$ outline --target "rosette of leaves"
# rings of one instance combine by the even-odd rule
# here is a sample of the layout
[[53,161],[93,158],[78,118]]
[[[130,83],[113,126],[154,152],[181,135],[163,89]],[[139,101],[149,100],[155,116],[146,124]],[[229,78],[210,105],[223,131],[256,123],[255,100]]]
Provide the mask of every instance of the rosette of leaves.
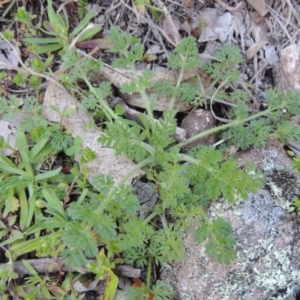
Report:
[[101,26],[91,26],[90,28],[86,28],[93,16],[93,11],[89,11],[81,21],[70,34],[69,31],[69,26],[68,17],[65,9],[63,9],[63,15],[56,13],[54,9],[52,4],[52,0],[48,0],[47,12],[49,21],[43,21],[43,28],[38,28],[45,34],[54,37],[38,38],[31,37],[27,38],[24,38],[23,41],[28,44],[35,45],[41,45],[35,49],[36,53],[39,54],[60,50],[59,54],[63,56],[71,43],[72,39],[76,37],[76,41],[78,42],[86,40],[90,38],[96,34],[101,30]]

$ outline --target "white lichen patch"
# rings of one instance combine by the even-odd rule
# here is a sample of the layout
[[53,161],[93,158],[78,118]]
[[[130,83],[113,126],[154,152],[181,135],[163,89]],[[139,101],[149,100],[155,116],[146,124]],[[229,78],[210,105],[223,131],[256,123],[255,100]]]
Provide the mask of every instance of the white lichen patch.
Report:
[[185,245],[188,250],[187,259],[181,264],[173,267],[173,282],[178,295],[176,299],[211,300],[295,300],[300,288],[300,268],[299,264],[300,242],[300,232],[299,227],[295,220],[289,217],[286,209],[290,203],[290,198],[297,190],[295,189],[287,193],[287,185],[294,183],[297,189],[298,178],[293,181],[287,175],[286,186],[277,186],[281,179],[277,176],[277,182],[270,184],[264,189],[255,194],[250,194],[248,200],[235,205],[220,201],[212,204],[209,210],[209,218],[223,217],[229,221],[233,229],[236,240],[236,260],[228,266],[221,265],[210,259],[204,253],[204,244],[198,245],[192,239],[191,231],[185,235]]
[[291,203],[288,199],[284,199],[283,195],[282,197],[283,189],[278,187],[275,183],[272,182],[268,182],[268,184],[271,190],[273,197],[276,206],[279,206],[286,210],[287,209],[290,207]]
[[[280,240],[282,232],[285,230],[285,225],[282,219],[286,212],[281,205],[277,207],[278,203],[276,196],[282,200],[280,188],[276,189],[275,185],[271,185],[275,194],[272,198],[270,194],[265,189],[254,195],[251,195],[248,201],[241,205],[242,218],[245,224],[243,230],[237,228],[237,258],[236,262],[237,266],[234,271],[230,273],[225,281],[214,284],[213,294],[207,299],[214,299],[219,296],[217,299],[240,299],[246,300],[261,299],[269,300],[274,299],[291,299],[295,300],[295,295],[298,290],[300,282],[299,279],[300,271],[292,260],[292,245],[286,245],[282,250],[276,245],[276,241]],[[240,215],[235,212],[235,216]],[[262,295],[258,297],[258,292]],[[255,294],[251,293],[255,290]]]
[[257,231],[261,231],[264,234],[270,232],[274,226],[279,224],[285,212],[283,207],[272,197],[269,192],[265,190],[261,190],[261,191],[255,194],[251,194],[249,198],[242,206],[242,216],[246,223],[247,224],[253,224],[253,225]]
[[[213,300],[216,295],[222,296],[220,299],[228,300],[233,299],[253,300],[254,299],[295,299],[295,294],[298,290],[297,281],[300,275],[300,271],[293,270],[291,273],[292,268],[290,259],[291,251],[290,249],[285,249],[273,252],[269,252],[263,247],[254,247],[254,249],[249,249],[248,256],[247,253],[238,253],[238,258],[237,263],[238,267],[233,274],[232,273],[225,282],[215,284],[213,294],[208,298]],[[267,298],[258,298],[253,295],[254,286],[259,287],[263,296]],[[282,291],[280,296],[277,291]],[[260,256],[264,252],[265,256]],[[269,295],[274,293],[274,297]]]

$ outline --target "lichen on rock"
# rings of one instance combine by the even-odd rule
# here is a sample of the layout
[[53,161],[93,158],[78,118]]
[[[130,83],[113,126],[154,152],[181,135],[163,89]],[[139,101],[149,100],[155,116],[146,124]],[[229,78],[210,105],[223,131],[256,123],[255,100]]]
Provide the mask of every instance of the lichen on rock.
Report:
[[[235,234],[237,259],[229,266],[220,265],[207,257],[204,252],[204,246],[196,244],[192,237],[191,231],[187,232],[185,242],[187,253],[186,260],[181,264],[172,266],[173,275],[170,279],[178,294],[178,299],[200,300],[204,299],[221,300],[249,300],[296,299],[296,295],[300,289],[300,278],[299,257],[300,249],[298,216],[287,213],[287,208],[291,203],[292,195],[298,192],[299,179],[285,171],[273,171],[267,177],[267,183],[265,188],[257,193],[249,195],[249,199],[236,205],[232,205],[222,201],[217,203],[213,203],[209,210],[209,218],[223,217],[230,222]],[[290,179],[290,192],[287,191],[288,185],[281,187],[276,184],[285,182],[281,179],[273,183],[274,173],[278,177],[280,173]],[[291,180],[292,176],[296,180]]]

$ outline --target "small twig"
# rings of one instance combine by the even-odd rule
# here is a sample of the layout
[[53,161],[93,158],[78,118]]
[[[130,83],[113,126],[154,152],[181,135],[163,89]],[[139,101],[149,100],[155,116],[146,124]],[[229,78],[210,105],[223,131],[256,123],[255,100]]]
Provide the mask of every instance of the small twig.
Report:
[[245,47],[244,36],[245,32],[242,29],[238,20],[237,15],[236,17],[233,13],[233,17],[232,15],[233,19],[236,21],[237,28],[238,28],[241,40],[241,46],[242,52],[244,55],[245,51]]
[[212,96],[210,100],[210,110],[215,119],[219,120],[220,121],[225,123],[229,123],[233,121],[232,120],[224,119],[226,118],[217,117],[214,112],[212,106],[214,99],[214,98],[222,87],[225,85],[229,78],[228,76],[228,78],[220,84]]
[[[273,17],[275,20],[280,26],[288,38],[291,44],[295,43],[294,42],[291,37],[287,29],[288,24],[287,22],[284,26],[282,23],[279,19],[279,17],[277,17],[278,13],[279,12],[276,12],[272,9],[270,9],[270,12]],[[289,20],[285,20],[286,22],[288,21],[289,23]]]
[[260,105],[257,100],[252,94],[247,87],[242,79],[241,80],[240,78],[239,83],[242,87],[249,95],[253,101],[254,104],[256,108],[259,108]]
[[121,4],[122,6],[122,1],[120,1],[120,2],[106,10],[104,14],[106,15],[110,13],[112,11],[119,7]]
[[236,104],[223,100],[213,97],[206,95],[205,94],[205,98],[209,100],[213,100],[211,101],[216,102],[229,106],[234,107],[236,108],[237,106]]
[[[155,0],[158,2],[162,9],[166,19],[168,19],[168,21],[171,25],[174,32],[176,33],[178,30],[175,25],[172,18],[170,13],[167,8],[162,1],[158,0]],[[179,35],[175,34],[173,35],[174,41],[174,43],[171,43],[176,46],[179,44],[180,40],[180,39]],[[163,33],[166,39],[167,37],[169,42],[170,39],[169,36],[162,30]]]
[[65,6],[71,3],[73,3],[73,0],[65,0],[67,1],[63,2],[57,10],[57,12],[60,12],[63,8],[64,10]]
[[169,55],[165,45],[162,39],[162,35],[161,37],[159,29],[161,28],[155,25],[157,24],[154,24],[152,20],[147,11],[146,10],[146,14],[148,21],[150,24],[154,34],[156,35],[167,57],[169,57]]
[[[26,261],[39,273],[42,274],[46,273],[65,272],[78,272],[86,274],[92,272],[86,268],[75,269],[75,268],[68,267],[64,265],[61,258],[42,258],[38,259],[30,259]],[[132,278],[138,278],[141,274],[141,270],[128,266],[124,265],[120,265],[115,268],[114,267],[113,272],[120,276]],[[15,261],[13,264],[13,270],[20,276],[22,276],[30,274],[29,270],[25,267],[22,261]],[[0,269],[5,269],[7,263],[3,263],[5,264],[0,264]],[[92,260],[87,261],[92,263]]]
[[141,16],[143,19],[144,17],[142,14],[138,13],[138,12],[136,8],[134,4],[133,6],[134,8],[131,7],[126,3],[122,0],[120,0],[120,4],[121,3],[135,14],[137,18],[138,24],[140,21]]
[[73,38],[67,50],[68,52],[71,48],[75,47],[75,45],[78,39],[88,30],[94,27],[94,24],[91,24],[91,23],[87,25],[77,36]]
[[239,3],[234,7],[230,6],[222,1],[223,0],[214,0],[225,9],[232,12],[235,11],[236,11],[242,8],[245,4],[243,1]]

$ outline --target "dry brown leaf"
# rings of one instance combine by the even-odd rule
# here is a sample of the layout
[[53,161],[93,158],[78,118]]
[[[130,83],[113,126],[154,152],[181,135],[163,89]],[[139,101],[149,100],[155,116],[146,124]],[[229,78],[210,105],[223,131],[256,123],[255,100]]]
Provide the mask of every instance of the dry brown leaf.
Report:
[[267,44],[268,44],[268,41],[262,41],[255,43],[250,46],[246,52],[246,56],[248,60],[251,60],[257,53],[259,51]]
[[[134,278],[133,281],[132,288],[141,288],[143,286],[143,282],[138,278]],[[149,295],[147,300],[153,300],[154,298],[154,294],[151,292],[149,292]]]
[[247,0],[248,3],[262,16],[266,15],[267,14],[269,10],[267,6],[268,4],[269,8],[272,4],[272,0]]
[[179,31],[180,23],[178,19],[177,18],[173,18],[168,15],[168,16],[165,17],[162,24],[162,28],[164,31],[166,35],[168,35],[169,38],[175,42],[179,41],[180,39]]
[[104,286],[104,281],[100,281],[99,279],[96,279],[91,282],[87,281],[88,282],[83,283],[78,280],[75,281],[73,285],[76,292],[81,293],[91,291],[97,291],[97,286],[100,285]]
[[0,7],[3,7],[3,5],[11,1],[12,0],[3,0],[1,1],[0,2]]
[[264,17],[260,17],[256,12],[252,14],[252,24],[250,25],[252,28],[252,37],[253,37],[255,42],[268,41],[270,40],[269,30],[267,26],[266,22],[262,21],[263,22],[257,22],[258,17],[259,18],[263,18]]
[[60,287],[56,285],[48,285],[47,288],[53,295],[58,297],[63,296],[67,296],[68,293],[65,291]]
[[[105,79],[111,82],[115,86],[119,89],[126,83],[134,82],[134,77],[132,73],[129,69],[116,68],[106,65],[101,68],[99,72],[101,76],[105,77]],[[199,75],[204,88],[205,89],[210,86],[211,82],[207,74],[206,74],[200,69],[198,69],[197,72],[187,72],[184,76],[183,81],[187,81],[190,79],[195,78],[195,76]],[[146,108],[144,102],[139,93],[132,94],[122,94],[122,98],[130,105],[142,108]],[[175,84],[177,79],[172,71],[155,71],[154,82],[161,80],[171,80],[172,83]],[[164,111],[169,109],[170,102],[170,98],[162,96],[158,98],[155,104],[155,110],[160,111]],[[191,109],[191,106],[186,104],[179,100],[177,100],[174,105],[174,109],[181,112]],[[148,91],[149,98],[151,98],[152,90]],[[142,71],[137,71],[138,75],[142,75]]]
[[83,49],[93,49],[97,47],[100,49],[104,50],[109,49],[112,47],[113,44],[114,43],[106,39],[102,39],[98,38],[100,39],[94,39],[80,42],[76,43],[76,48]]
[[147,54],[144,56],[144,60],[147,62],[151,62],[157,60],[157,55],[153,54]]
[[[49,107],[52,106],[56,106],[60,112],[74,110],[75,112],[67,116],[63,116],[62,124],[66,129],[70,129],[72,133],[72,136],[80,136],[82,140],[82,144],[83,148],[88,147],[96,153],[97,158],[86,165],[90,169],[88,173],[88,179],[90,180],[93,176],[101,174],[111,175],[114,179],[115,183],[119,183],[123,178],[136,165],[132,161],[123,156],[117,157],[113,149],[102,146],[97,140],[101,136],[102,132],[97,128],[90,130],[86,130],[86,125],[92,123],[92,120],[88,113],[82,108],[81,104],[66,91],[51,82],[46,91],[43,103],[43,114],[45,118],[52,122],[60,122],[60,115]],[[127,180],[125,184],[130,184],[138,177],[144,174],[142,171],[138,171]]]

